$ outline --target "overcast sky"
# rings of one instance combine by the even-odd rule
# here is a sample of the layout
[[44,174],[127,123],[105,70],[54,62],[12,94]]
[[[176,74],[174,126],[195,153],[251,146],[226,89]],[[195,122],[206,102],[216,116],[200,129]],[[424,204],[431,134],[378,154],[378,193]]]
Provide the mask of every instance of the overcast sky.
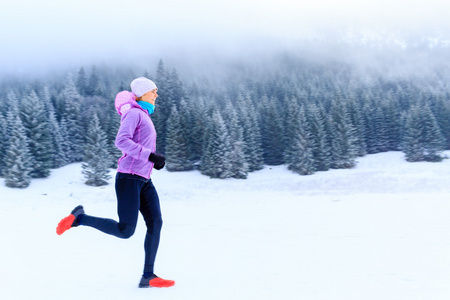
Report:
[[376,29],[382,31],[393,31],[406,30],[423,33],[434,32],[440,27],[445,35],[450,31],[450,1],[446,0],[262,0],[230,0],[224,1],[196,0],[41,0],[0,0],[0,67],[3,72],[17,71],[26,72],[30,69],[53,67],[66,64],[85,64],[92,60],[131,59],[144,53],[152,57],[163,57],[167,50],[185,50],[192,52],[206,48],[227,51],[236,51],[237,45],[254,44],[261,46],[257,41],[269,41],[291,42],[303,37],[332,35],[348,27]]

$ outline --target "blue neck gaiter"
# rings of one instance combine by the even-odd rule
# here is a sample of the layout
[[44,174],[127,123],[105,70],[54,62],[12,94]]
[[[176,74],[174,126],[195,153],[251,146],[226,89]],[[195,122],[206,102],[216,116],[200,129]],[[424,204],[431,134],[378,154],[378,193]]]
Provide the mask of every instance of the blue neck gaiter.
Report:
[[143,101],[137,101],[137,102],[145,111],[146,109],[149,115],[150,115],[154,112],[155,106],[153,104]]

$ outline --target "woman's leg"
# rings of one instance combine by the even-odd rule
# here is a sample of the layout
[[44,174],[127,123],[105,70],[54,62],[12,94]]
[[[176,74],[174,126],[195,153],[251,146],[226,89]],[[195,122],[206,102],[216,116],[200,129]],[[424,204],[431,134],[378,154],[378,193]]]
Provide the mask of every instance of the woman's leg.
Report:
[[140,210],[144,218],[147,227],[147,231],[144,244],[145,252],[145,257],[144,274],[148,275],[153,274],[154,270],[154,264],[159,244],[160,238],[160,233],[162,226],[162,219],[159,198],[156,190],[154,186],[151,181],[147,182],[141,192],[141,201]]
[[140,197],[141,189],[145,183],[142,181],[129,178],[121,178],[117,175],[115,185],[117,198],[119,222],[111,219],[102,218],[86,215],[80,215],[78,219],[80,225],[89,226],[97,229],[107,234],[126,239],[132,236],[135,230],[138,217]]

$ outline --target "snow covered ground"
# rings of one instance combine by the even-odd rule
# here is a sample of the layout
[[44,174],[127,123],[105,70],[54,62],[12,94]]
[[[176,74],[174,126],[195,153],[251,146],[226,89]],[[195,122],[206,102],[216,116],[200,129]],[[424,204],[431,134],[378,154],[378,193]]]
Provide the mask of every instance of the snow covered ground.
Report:
[[361,157],[355,169],[320,172],[310,176],[299,176],[288,171],[285,166],[272,167],[250,174],[247,180],[224,180],[210,179],[195,172],[172,173],[164,171],[154,171],[153,180],[160,194],[164,223],[156,270],[159,276],[177,281],[175,287],[167,289],[137,289],[143,262],[143,243],[146,227],[140,218],[135,235],[130,240],[121,240],[85,227],[75,228],[58,237],[54,231],[58,221],[79,204],[84,204],[87,213],[117,219],[113,178],[109,186],[96,188],[83,185],[80,163],[52,171],[51,178],[33,181],[26,190],[8,189],[0,178],[0,230],[2,245],[0,249],[0,299],[207,299],[324,299],[329,300],[450,299],[450,159],[440,163],[407,163],[399,151]]

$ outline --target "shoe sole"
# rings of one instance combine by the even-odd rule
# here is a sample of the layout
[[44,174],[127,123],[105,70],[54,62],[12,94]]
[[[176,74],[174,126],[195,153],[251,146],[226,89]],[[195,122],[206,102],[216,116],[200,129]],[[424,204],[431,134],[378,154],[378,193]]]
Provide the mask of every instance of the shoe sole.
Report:
[[157,278],[150,280],[151,281],[147,284],[139,284],[139,288],[164,288],[171,287],[175,285],[175,281],[171,280],[166,280],[158,278]]

